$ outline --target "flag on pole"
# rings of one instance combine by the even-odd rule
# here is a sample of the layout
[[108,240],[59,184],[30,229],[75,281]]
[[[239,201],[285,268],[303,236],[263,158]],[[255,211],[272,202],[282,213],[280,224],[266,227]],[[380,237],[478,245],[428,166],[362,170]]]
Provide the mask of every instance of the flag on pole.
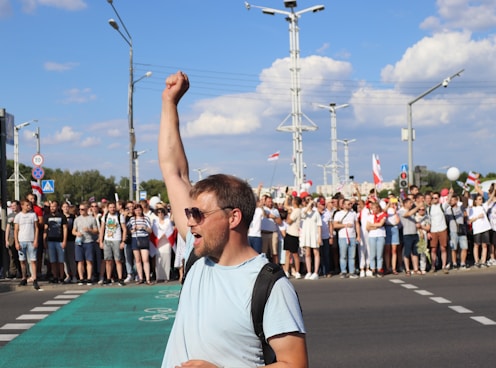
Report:
[[373,177],[375,186],[379,189],[381,188],[383,180],[381,173],[381,169],[380,162],[378,155],[373,154],[372,157]]
[[268,161],[274,161],[279,159],[279,155],[280,155],[279,151],[275,153],[274,153],[270,155],[269,154]]
[[476,182],[477,181],[478,181],[480,174],[470,171],[468,175],[467,179],[465,183],[467,185],[471,185],[475,186]]
[[31,181],[31,186],[33,195],[34,194],[36,194],[36,195],[40,201],[43,195],[43,192],[41,186],[35,181]]

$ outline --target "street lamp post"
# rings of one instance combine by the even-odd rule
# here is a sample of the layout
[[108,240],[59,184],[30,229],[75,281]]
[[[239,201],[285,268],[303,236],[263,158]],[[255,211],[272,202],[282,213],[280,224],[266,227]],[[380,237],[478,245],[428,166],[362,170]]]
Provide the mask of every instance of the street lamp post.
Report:
[[[20,200],[19,186],[21,178],[21,176],[23,181],[27,180],[20,174],[19,165],[19,130],[27,126],[32,122],[36,122],[39,121],[36,119],[24,122],[15,126],[14,127],[14,171],[13,175],[14,185],[14,200]],[[9,180],[10,181],[12,180],[12,176]]]
[[198,168],[193,170],[197,171],[198,175],[198,181],[201,181],[202,179],[202,173],[208,170],[205,168],[202,169]]
[[[313,131],[318,128],[308,117],[303,114],[301,110],[300,83],[300,78],[299,74],[300,70],[299,59],[300,54],[299,41],[299,32],[298,21],[302,14],[309,12],[315,13],[325,9],[324,5],[317,5],[295,12],[294,9],[297,5],[297,1],[290,1],[284,0],[285,7],[290,9],[289,11],[281,10],[254,5],[245,2],[245,6],[248,10],[253,7],[261,9],[264,14],[272,15],[279,14],[286,16],[285,20],[289,22],[291,70],[291,85],[290,89],[292,98],[292,111],[277,128],[278,131],[282,131],[291,132],[293,137],[293,153],[294,161],[293,165],[294,181],[294,186],[299,190],[304,181],[304,176],[303,171],[304,167],[303,158],[302,131]],[[312,124],[309,126],[302,125],[302,115]],[[293,123],[289,126],[283,126],[290,116]]]
[[322,168],[323,170],[323,184],[324,188],[323,192],[326,197],[327,197],[328,192],[327,173],[327,169],[331,167],[330,165],[326,164],[317,164],[317,166]]
[[327,105],[316,104],[317,107],[327,109],[330,111],[331,115],[331,165],[332,183],[333,191],[336,190],[339,181],[338,168],[338,164],[337,133],[336,110],[348,107],[349,104],[336,105],[335,103],[331,103]]
[[120,23],[124,29],[125,34],[120,30],[119,25],[113,18],[108,21],[111,27],[117,31],[129,46],[129,74],[128,97],[128,120],[129,142],[129,200],[133,200],[133,190],[135,175],[134,176],[133,164],[136,157],[135,145],[136,141],[133,118],[133,106],[134,84],[144,78],[153,75],[150,71],[140,78],[134,81],[133,56],[133,47],[132,38],[119,14],[113,4],[113,0],[106,0],[111,6],[119,20]]
[[452,79],[458,76],[460,76],[464,69],[461,70],[447,78],[442,81],[412,100],[407,104],[407,117],[408,125],[407,129],[408,151],[408,180],[410,185],[413,184],[413,138],[412,115],[412,105],[438,88],[442,86],[446,88],[449,84]]
[[349,192],[350,192],[348,186],[350,178],[349,167],[349,144],[354,142],[357,140],[355,139],[345,139],[341,140],[338,140],[338,142],[344,144],[344,150],[345,160],[344,164],[345,168],[345,179],[344,181],[345,185]]
[[139,194],[140,190],[139,189],[140,182],[139,175],[139,157],[143,154],[147,152],[149,150],[141,150],[143,151],[139,151],[135,152],[135,157],[134,162],[135,162],[136,182],[136,192],[135,197],[136,203],[138,203],[140,199]]

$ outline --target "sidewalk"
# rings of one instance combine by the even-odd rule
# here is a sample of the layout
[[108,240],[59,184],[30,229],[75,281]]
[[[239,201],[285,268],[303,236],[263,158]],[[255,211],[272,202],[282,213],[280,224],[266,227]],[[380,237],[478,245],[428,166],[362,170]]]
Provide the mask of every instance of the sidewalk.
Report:
[[[44,290],[63,290],[61,291],[70,290],[77,288],[83,290],[89,290],[95,288],[118,288],[141,287],[149,287],[146,285],[136,285],[133,281],[125,286],[120,286],[116,283],[105,285],[98,285],[96,282],[92,285],[78,285],[77,283],[63,284],[54,284],[47,281],[38,281],[40,287]],[[0,293],[21,290],[33,289],[32,282],[28,282],[27,286],[19,286],[21,279],[11,279],[7,278],[5,279],[0,279]],[[179,285],[179,281],[171,281],[165,283],[161,282],[153,285]]]

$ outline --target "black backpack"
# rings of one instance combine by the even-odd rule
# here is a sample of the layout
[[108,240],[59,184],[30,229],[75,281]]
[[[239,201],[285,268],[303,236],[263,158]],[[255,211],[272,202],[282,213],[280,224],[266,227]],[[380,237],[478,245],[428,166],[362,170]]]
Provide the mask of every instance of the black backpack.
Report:
[[[282,277],[286,277],[282,268],[277,264],[269,262],[263,266],[258,275],[253,288],[251,307],[251,313],[254,330],[262,345],[264,360],[266,365],[273,363],[277,361],[274,351],[266,341],[263,329],[263,318],[265,306],[275,282]],[[183,284],[190,267],[199,259],[192,250],[185,265],[185,269],[181,283]]]

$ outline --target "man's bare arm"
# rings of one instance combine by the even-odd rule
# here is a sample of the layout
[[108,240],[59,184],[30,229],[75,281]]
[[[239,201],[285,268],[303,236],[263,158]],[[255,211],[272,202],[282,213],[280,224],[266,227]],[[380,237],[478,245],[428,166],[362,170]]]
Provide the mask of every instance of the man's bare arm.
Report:
[[180,235],[185,239],[188,227],[187,224],[187,219],[183,211],[185,207],[190,207],[190,200],[189,193],[191,186],[189,175],[189,167],[180,133],[179,120],[177,106],[182,96],[185,94],[189,87],[188,77],[183,72],[178,72],[166,78],[166,86],[162,94],[162,105],[159,138],[158,143],[158,155],[160,167],[167,190],[172,212],[174,216],[175,223]]

